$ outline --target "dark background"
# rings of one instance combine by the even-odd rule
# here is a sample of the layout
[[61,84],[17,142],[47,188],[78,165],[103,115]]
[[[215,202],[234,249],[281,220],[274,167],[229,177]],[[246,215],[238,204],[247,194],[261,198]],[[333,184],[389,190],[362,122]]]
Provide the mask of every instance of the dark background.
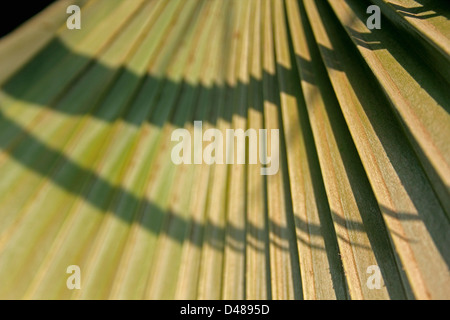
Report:
[[44,9],[51,3],[55,2],[55,0],[4,0],[0,2],[0,38],[6,35],[12,31]]

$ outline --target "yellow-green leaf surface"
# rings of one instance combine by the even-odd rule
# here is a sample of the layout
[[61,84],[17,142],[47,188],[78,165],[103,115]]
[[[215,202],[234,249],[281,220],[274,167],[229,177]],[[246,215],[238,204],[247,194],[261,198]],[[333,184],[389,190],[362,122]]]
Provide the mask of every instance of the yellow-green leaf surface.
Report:
[[[59,0],[0,41],[0,298],[7,299],[450,299],[450,21],[450,6],[445,1],[407,0]],[[267,139],[276,146],[273,157],[279,157],[279,170],[273,175],[261,175],[264,164],[248,162],[259,146],[235,144],[227,158],[245,154],[246,164],[200,163],[176,165],[172,160],[172,132],[183,127],[193,136],[214,128],[225,134],[227,130],[279,129],[279,141]],[[68,30],[66,7],[73,4],[81,6],[81,30]],[[377,5],[381,10],[381,29],[368,29],[368,6]],[[75,265],[81,269],[81,289],[69,289],[67,267]],[[381,287],[371,287],[373,265],[381,271]],[[193,143],[192,158],[208,146]],[[201,130],[193,121],[202,121]]]

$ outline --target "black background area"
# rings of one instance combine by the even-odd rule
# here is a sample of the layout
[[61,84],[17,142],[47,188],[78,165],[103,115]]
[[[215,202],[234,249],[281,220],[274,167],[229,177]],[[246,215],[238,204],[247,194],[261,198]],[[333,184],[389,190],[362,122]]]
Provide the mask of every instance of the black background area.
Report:
[[0,5],[0,38],[6,35],[40,12],[56,0],[8,0],[6,1],[2,1]]

